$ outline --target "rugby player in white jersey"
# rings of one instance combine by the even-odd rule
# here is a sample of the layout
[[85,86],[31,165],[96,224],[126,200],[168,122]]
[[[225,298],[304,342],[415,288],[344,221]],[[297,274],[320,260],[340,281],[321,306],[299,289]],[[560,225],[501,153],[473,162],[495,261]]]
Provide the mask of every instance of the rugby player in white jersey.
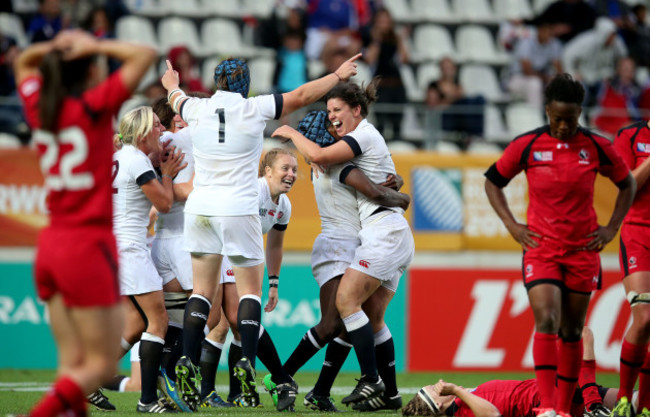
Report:
[[[261,316],[261,299],[264,262],[263,240],[259,215],[257,180],[257,168],[261,155],[264,129],[267,120],[277,119],[317,100],[338,83],[356,74],[356,61],[362,54],[358,54],[342,64],[336,71],[287,93],[248,98],[250,75],[247,65],[239,59],[225,59],[215,69],[216,93],[209,99],[188,98],[178,87],[179,77],[170,64],[162,79],[172,108],[188,123],[193,143],[195,166],[194,188],[186,202],[185,233],[188,249],[192,255],[194,289],[186,308],[184,320],[183,355],[177,365],[177,377],[185,401],[196,406],[200,400],[196,365],[199,360],[198,347],[204,338],[203,331],[217,286],[223,255],[227,256],[232,263],[239,297],[238,326],[242,341],[242,358],[235,367],[244,394],[252,398],[256,390],[254,365],[257,349]],[[277,408],[281,411],[294,405],[297,386],[290,377],[278,384],[279,401]]]
[[[382,363],[390,356],[394,357],[394,347],[391,335],[383,320],[383,313],[398,287],[399,279],[414,257],[414,243],[412,233],[401,208],[376,204],[361,193],[357,193],[360,219],[362,228],[359,234],[361,245],[356,249],[353,261],[344,273],[336,294],[336,306],[358,358],[362,376],[352,393],[341,401],[347,405],[351,404],[360,409],[368,409],[368,401],[377,397],[388,400],[399,396],[394,378],[394,362],[391,372],[385,372],[390,378],[385,385],[377,372],[375,342],[382,357],[378,361]],[[395,167],[382,135],[366,119],[369,104],[376,99],[376,78],[365,90],[353,83],[340,83],[327,94],[327,110],[329,119],[341,140],[323,149],[289,126],[282,126],[273,133],[274,137],[290,138],[307,160],[320,165],[330,165],[351,161],[374,183],[383,182],[388,174],[395,174]],[[362,304],[374,295],[380,313],[371,320],[362,309]],[[340,176],[343,182],[348,172],[344,170]]]
[[[153,263],[146,241],[149,214],[152,204],[160,212],[169,212],[173,202],[172,180],[184,166],[182,153],[178,150],[172,150],[166,159],[161,161],[164,150],[159,140],[164,128],[150,107],[139,107],[125,114],[122,118],[119,128],[123,147],[113,155],[113,209],[114,231],[117,242],[120,267],[119,274],[121,294],[129,297],[125,300],[126,320],[122,346],[122,354],[126,353],[136,341],[140,339],[141,377],[141,397],[136,411],[157,413],[172,412],[171,408],[158,402],[156,386],[168,321],[162,290],[163,283]],[[158,155],[162,179],[158,178],[150,159],[149,154]]]
[[[333,382],[352,346],[344,340],[345,329],[335,305],[336,295],[341,278],[354,259],[355,252],[360,245],[359,234],[361,230],[357,196],[361,195],[382,206],[406,209],[410,202],[409,196],[394,190],[402,187],[401,177],[389,174],[381,185],[374,184],[360,169],[349,163],[329,165],[327,170],[312,177],[322,226],[322,231],[315,241],[312,253],[312,272],[320,287],[321,311],[321,320],[316,326],[308,331],[283,367],[292,375],[301,367],[323,346],[329,343],[324,364],[314,389],[305,398],[304,404],[312,409],[322,411],[337,411],[329,396]],[[383,320],[385,304],[382,292],[372,295],[363,305],[364,311],[371,317],[378,354],[382,359],[378,360],[379,374],[384,378],[392,381],[394,354],[390,333]],[[310,112],[298,125],[298,133],[322,147],[330,146],[339,138],[327,119],[326,111]],[[401,397],[396,393],[393,399],[380,405],[377,409],[401,409]]]

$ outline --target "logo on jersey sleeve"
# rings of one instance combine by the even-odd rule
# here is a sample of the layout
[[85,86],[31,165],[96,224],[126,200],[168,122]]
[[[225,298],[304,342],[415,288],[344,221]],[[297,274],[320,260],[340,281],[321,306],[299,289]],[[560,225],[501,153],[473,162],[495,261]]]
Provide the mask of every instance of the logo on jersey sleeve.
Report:
[[650,144],[646,143],[642,143],[638,142],[637,145],[637,151],[640,152],[646,153],[650,153]]
[[579,164],[585,165],[590,163],[589,157],[590,155],[588,151],[583,148],[583,149],[580,150],[578,154],[579,158]]
[[284,214],[284,212],[280,211],[279,213],[278,211],[277,219],[279,220],[283,218]]
[[545,162],[552,161],[553,159],[553,152],[551,151],[536,151],[534,152],[533,153],[533,160],[539,162]]

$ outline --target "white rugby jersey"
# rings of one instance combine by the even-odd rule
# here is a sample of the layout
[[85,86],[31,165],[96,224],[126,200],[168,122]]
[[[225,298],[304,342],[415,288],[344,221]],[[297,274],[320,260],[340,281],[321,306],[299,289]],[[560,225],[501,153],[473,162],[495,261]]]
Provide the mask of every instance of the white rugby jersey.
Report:
[[361,229],[357,197],[357,192],[352,188],[340,182],[340,173],[348,163],[329,166],[326,173],[318,172],[318,177],[312,172],[312,181],[317,205],[321,220],[321,233],[332,238],[347,240],[353,240],[358,238],[358,234]]
[[[351,162],[365,173],[366,176],[374,183],[379,184],[386,181],[388,174],[396,174],[396,169],[383,137],[374,126],[364,118],[359,124],[355,130],[349,133],[342,138],[353,150],[355,157]],[[360,218],[362,222],[374,213],[380,206],[374,203],[361,193],[357,193],[359,212]],[[393,207],[388,209],[401,213],[405,212],[401,208]]]
[[289,199],[286,194],[281,194],[278,200],[278,204],[276,204],[272,201],[269,187],[266,178],[262,177],[258,178],[259,194],[259,214],[262,226],[262,233],[266,234],[270,229],[274,227],[279,230],[285,230],[289,222],[291,214],[291,204]]
[[131,145],[124,145],[121,149],[113,154],[113,228],[117,241],[121,243],[130,242],[146,245],[147,231],[149,220],[149,214],[152,204],[140,187],[152,180],[158,180],[151,162],[146,154]]
[[259,213],[258,187],[257,180],[258,166],[262,151],[263,133],[267,120],[278,119],[282,112],[282,95],[265,95],[244,99],[241,94],[218,90],[212,97],[203,99],[199,98],[190,98],[183,103],[180,110],[181,117],[189,124],[190,134],[192,138],[195,167],[194,188],[185,205],[185,212],[197,215],[218,216],[231,216],[254,215]]
[[[194,162],[192,154],[192,144],[189,130],[185,128],[174,133],[165,131],[160,140],[164,142],[170,139],[172,140],[171,145],[182,151],[184,155],[183,163],[187,163],[187,166],[180,171],[173,180],[173,184],[181,184],[191,181],[194,170]],[[170,210],[168,213],[159,213],[155,226],[156,237],[164,238],[168,237],[183,236],[184,214],[185,201],[174,201]]]

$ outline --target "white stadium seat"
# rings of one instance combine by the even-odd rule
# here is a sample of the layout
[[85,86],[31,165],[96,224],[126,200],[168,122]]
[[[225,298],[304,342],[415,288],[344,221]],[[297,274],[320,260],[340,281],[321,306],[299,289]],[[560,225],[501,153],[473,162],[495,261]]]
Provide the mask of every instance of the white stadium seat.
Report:
[[403,83],[406,90],[407,99],[412,102],[421,102],[424,100],[425,94],[424,90],[420,89],[418,86],[413,70],[411,66],[407,64],[401,64],[399,67],[400,75]]
[[484,120],[484,137],[489,142],[504,142],[510,139],[508,130],[505,125],[503,117],[500,110],[494,105],[488,103],[485,107]]
[[205,56],[203,48],[200,41],[195,23],[191,20],[187,18],[175,17],[169,17],[161,20],[159,24],[158,31],[160,46],[163,54],[167,54],[171,48],[181,45],[186,46],[194,56],[199,57]]
[[203,7],[206,13],[206,17],[216,16],[220,17],[231,18],[240,18],[243,14],[242,6],[240,0],[203,0]]
[[[248,64],[251,75],[251,79],[250,94],[253,95],[266,94],[272,92],[273,88],[273,79],[276,66],[276,62],[274,59],[266,57],[261,57],[250,60]],[[211,84],[215,83],[212,79]]]
[[161,52],[159,43],[153,25],[149,19],[141,16],[130,15],[122,17],[117,21],[115,30],[117,39],[133,42],[137,42],[149,45],[155,47],[159,52]]
[[158,0],[162,8],[167,11],[167,15],[175,15],[185,17],[192,17],[197,18],[206,16],[206,11],[204,7],[205,2],[198,0]]
[[161,17],[166,15],[167,11],[159,1],[155,0],[124,0],[124,3],[127,7],[130,12],[137,15],[152,17]]
[[426,91],[429,85],[432,81],[436,81],[440,78],[441,72],[440,67],[438,63],[424,63],[418,66],[416,79],[418,88],[426,95]]
[[470,143],[466,151],[468,154],[479,155],[499,155],[502,153],[502,149],[497,145],[493,143],[486,142],[477,140]]
[[16,40],[17,44],[21,49],[27,47],[29,40],[24,29],[21,19],[17,15],[13,14],[5,13],[0,13],[0,33],[4,34],[4,35],[13,37]]
[[533,17],[533,12],[529,0],[493,0],[493,5],[495,14],[498,20],[517,20],[529,18]]
[[409,23],[413,22],[417,20],[416,15],[413,13],[408,1],[406,0],[384,0],[383,4],[389,11],[394,21],[402,23]]
[[458,21],[458,19],[451,7],[448,0],[411,0],[411,6],[415,13],[415,18],[422,20],[425,22],[442,23],[454,23]]
[[276,0],[241,0],[242,8],[244,15],[250,15],[258,18],[265,19],[270,17],[273,11],[273,9],[276,3]]
[[202,83],[205,87],[209,87],[210,89],[214,89],[215,85],[214,78],[214,71],[217,65],[221,62],[221,58],[217,57],[208,58],[202,62],[201,75]]
[[535,14],[539,14],[543,12],[549,5],[555,1],[556,0],[533,0],[533,11]]
[[397,140],[391,140],[386,142],[387,148],[391,154],[404,153],[412,153],[417,151],[417,146],[409,142]]
[[38,12],[38,0],[12,0],[13,12],[19,14],[29,14]]
[[454,0],[453,3],[455,7],[455,15],[461,20],[479,23],[496,23],[497,19],[495,16],[490,4],[487,0]]
[[489,29],[485,26],[469,24],[471,25],[464,25],[459,27],[456,33],[456,44],[459,56],[465,62],[483,63],[497,65],[506,65],[511,59],[509,55],[501,51],[497,50],[493,36]]
[[506,121],[508,129],[512,138],[546,124],[542,114],[542,109],[540,108],[532,107],[526,104],[515,103],[509,105],[506,110]]
[[360,85],[363,83],[364,86],[366,86],[373,80],[373,75],[370,68],[366,63],[357,60],[357,74],[352,78],[354,82]]
[[219,55],[223,57],[234,56],[248,58],[263,56],[269,57],[274,56],[274,51],[269,48],[262,48],[246,45],[243,40],[241,31],[237,23],[233,20],[221,18],[212,18],[203,22],[201,29],[201,36],[203,43],[203,49],[207,55]]
[[457,59],[457,53],[453,43],[451,35],[447,29],[443,26],[435,24],[423,24],[415,27],[413,35],[413,42],[412,61],[419,62],[433,60],[439,60],[448,56]]
[[487,101],[499,101],[503,100],[507,97],[502,91],[496,74],[493,68],[486,65],[462,65],[459,72],[459,81],[468,96],[480,94],[484,96]]
[[325,73],[326,69],[325,65],[324,64],[321,60],[309,60],[308,63],[308,77],[311,79],[316,79],[323,75]]

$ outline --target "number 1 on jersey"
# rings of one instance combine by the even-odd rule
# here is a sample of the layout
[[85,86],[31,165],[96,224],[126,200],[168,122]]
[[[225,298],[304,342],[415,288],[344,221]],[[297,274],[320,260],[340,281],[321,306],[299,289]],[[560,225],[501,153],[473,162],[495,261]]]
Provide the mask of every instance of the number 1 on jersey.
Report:
[[225,113],[224,108],[217,108],[214,114],[218,114],[219,118],[219,123],[218,142],[220,143],[224,143],[225,141]]

